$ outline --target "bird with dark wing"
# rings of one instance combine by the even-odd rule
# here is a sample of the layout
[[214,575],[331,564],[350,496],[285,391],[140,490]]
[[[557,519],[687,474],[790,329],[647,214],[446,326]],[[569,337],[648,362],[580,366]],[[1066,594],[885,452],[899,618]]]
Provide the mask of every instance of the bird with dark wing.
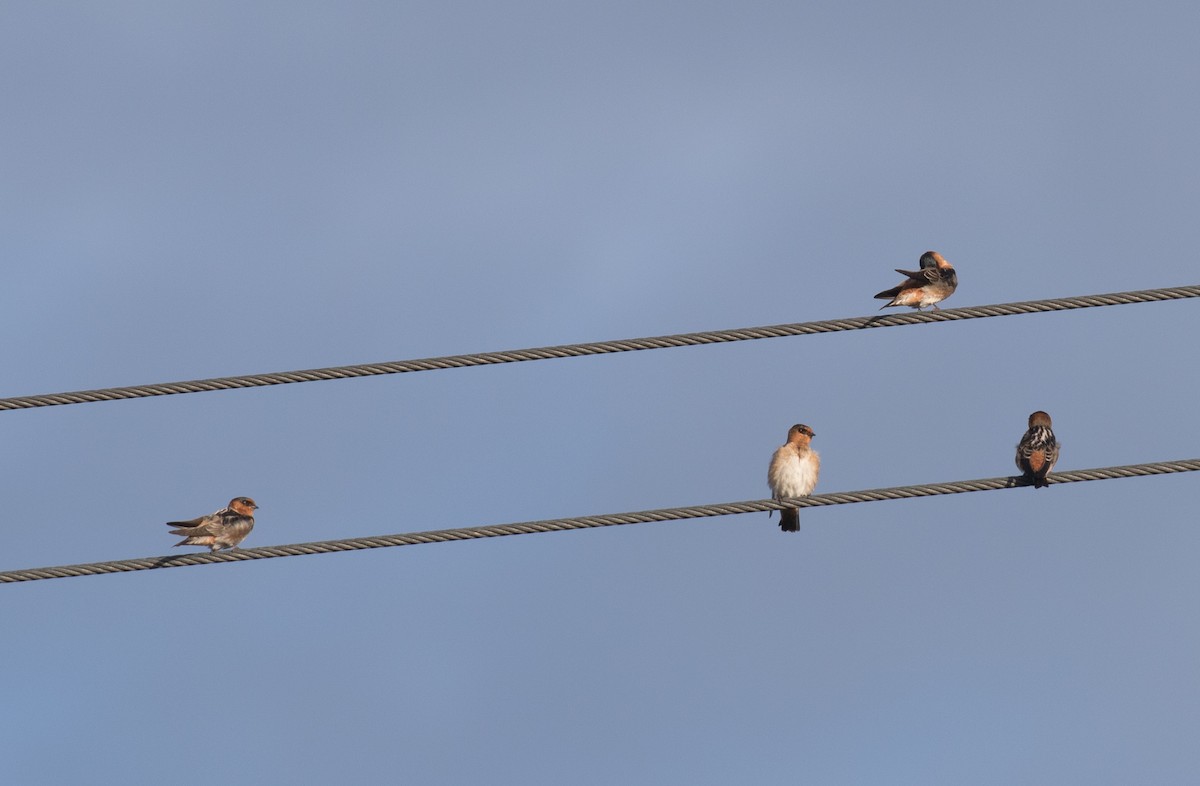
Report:
[[1049,486],[1046,478],[1059,458],[1060,446],[1053,432],[1051,418],[1045,411],[1035,411],[1029,417],[1027,430],[1017,446],[1015,461],[1025,478],[1033,483],[1034,489]]
[[919,310],[927,306],[937,309],[936,304],[953,294],[958,284],[956,270],[938,252],[928,251],[920,257],[920,269],[916,271],[896,270],[896,272],[907,277],[905,281],[894,287],[874,295],[875,299],[891,299],[882,308],[897,306],[907,306]]
[[175,546],[208,546],[212,552],[227,548],[236,549],[254,527],[254,512],[258,507],[254,500],[245,496],[233,498],[228,506],[208,515],[186,521],[167,522],[167,526],[175,527],[170,534],[186,536]]

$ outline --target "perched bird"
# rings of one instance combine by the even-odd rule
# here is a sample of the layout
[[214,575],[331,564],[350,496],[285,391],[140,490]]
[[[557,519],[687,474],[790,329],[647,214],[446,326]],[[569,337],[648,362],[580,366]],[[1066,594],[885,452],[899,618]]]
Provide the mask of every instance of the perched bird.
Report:
[[1016,457],[1016,464],[1026,479],[1030,480],[1035,488],[1048,486],[1046,479],[1059,457],[1060,447],[1052,430],[1051,418],[1045,411],[1035,411],[1028,417],[1028,428],[1017,446]]
[[949,297],[957,287],[957,275],[952,265],[937,252],[929,251],[920,256],[920,270],[912,272],[896,268],[896,272],[906,276],[906,280],[897,286],[874,295],[876,299],[892,299],[881,308],[896,306],[909,306],[919,310],[926,306],[937,308],[935,304]]
[[244,496],[232,499],[228,506],[211,514],[187,521],[167,522],[167,526],[177,527],[169,532],[186,537],[176,545],[209,546],[213,553],[223,548],[236,549],[242,540],[250,533],[254,526],[254,511],[258,506],[252,499]]
[[[809,496],[817,484],[820,467],[819,454],[809,446],[814,433],[808,425],[798,424],[791,427],[788,433],[787,442],[776,450],[769,465],[768,483],[775,500]],[[780,528],[787,533],[799,531],[799,508],[786,508],[781,511]]]

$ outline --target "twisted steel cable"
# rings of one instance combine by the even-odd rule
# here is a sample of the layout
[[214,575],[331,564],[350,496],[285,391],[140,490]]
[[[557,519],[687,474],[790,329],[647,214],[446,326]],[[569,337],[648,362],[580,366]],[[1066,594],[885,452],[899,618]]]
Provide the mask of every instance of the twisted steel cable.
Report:
[[1200,297],[1200,285],[1064,298],[841,319],[556,346],[294,371],[6,398],[0,398],[0,410],[11,410],[297,383],[604,354],[836,332],[853,330],[1037,313]]
[[[0,572],[0,583],[8,583],[165,568],[423,544],[675,520],[700,518],[776,510],[786,507],[816,507],[1005,489],[1029,485],[1023,478],[1010,476],[993,478],[823,494],[786,501],[759,500],[581,517],[334,540],[289,545],[261,547],[214,553],[196,553]],[[1047,479],[1051,485],[1067,483],[1200,471],[1200,458],[1052,473]]]

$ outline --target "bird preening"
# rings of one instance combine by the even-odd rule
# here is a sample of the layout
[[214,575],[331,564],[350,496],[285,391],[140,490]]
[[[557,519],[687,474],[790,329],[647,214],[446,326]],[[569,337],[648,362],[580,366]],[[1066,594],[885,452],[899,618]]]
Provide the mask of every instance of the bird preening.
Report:
[[[811,448],[811,440],[815,435],[812,429],[804,424],[796,424],[789,429],[786,442],[776,450],[772,457],[768,471],[768,484],[772,492],[773,499],[778,500],[809,496],[814,489],[819,477],[820,460],[818,453]],[[783,532],[799,532],[799,508],[785,508],[780,511],[781,515],[780,526]]]
[[891,299],[880,309],[896,306],[908,306],[918,310],[928,306],[937,309],[936,304],[952,295],[957,286],[957,275],[954,267],[938,253],[933,251],[927,251],[920,258],[918,271],[895,270],[907,279],[894,287],[874,295],[875,299]]
[[254,527],[254,512],[258,507],[254,500],[248,497],[240,496],[231,500],[228,506],[208,515],[185,521],[167,522],[167,526],[176,527],[169,531],[173,534],[186,536],[175,546],[208,546],[212,552],[227,548],[236,549]]

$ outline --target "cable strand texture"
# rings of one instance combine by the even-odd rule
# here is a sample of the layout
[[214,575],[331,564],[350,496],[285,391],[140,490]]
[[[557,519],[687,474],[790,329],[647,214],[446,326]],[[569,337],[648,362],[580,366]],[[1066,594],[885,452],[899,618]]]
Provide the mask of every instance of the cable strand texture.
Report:
[[[816,507],[1016,488],[1028,485],[1021,477],[1009,476],[993,478],[830,493],[780,502],[772,500],[758,500],[633,512],[356,538],[277,546],[270,546],[215,553],[195,553],[0,572],[0,584],[166,568],[424,544],[654,522],[700,518],[769,511],[789,507]],[[1068,483],[1200,471],[1199,458],[1051,473],[1047,480],[1053,485]]]
[[854,330],[1027,314],[1200,297],[1200,285],[1085,296],[852,318],[556,346],[283,372],[5,398],[0,398],[0,410],[12,410],[319,381],[583,356],[817,334]]

